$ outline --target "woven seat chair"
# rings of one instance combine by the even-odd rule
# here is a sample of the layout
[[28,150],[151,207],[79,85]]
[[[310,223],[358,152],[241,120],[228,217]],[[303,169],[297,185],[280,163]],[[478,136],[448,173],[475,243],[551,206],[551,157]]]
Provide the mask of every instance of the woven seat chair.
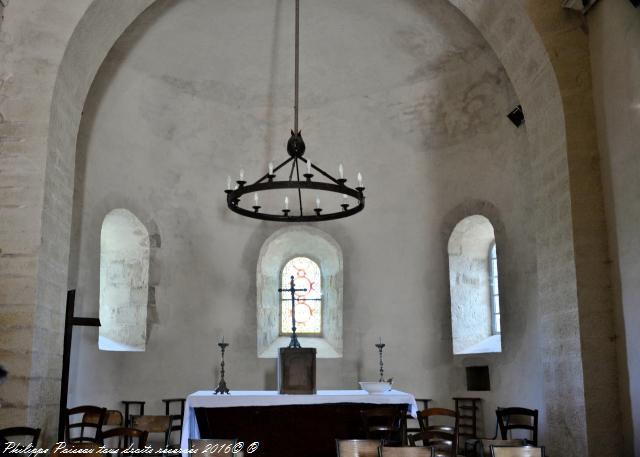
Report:
[[545,457],[544,447],[528,446],[491,446],[491,457]]
[[382,441],[380,440],[360,439],[344,440],[336,439],[337,457],[379,457],[378,449],[382,445]]

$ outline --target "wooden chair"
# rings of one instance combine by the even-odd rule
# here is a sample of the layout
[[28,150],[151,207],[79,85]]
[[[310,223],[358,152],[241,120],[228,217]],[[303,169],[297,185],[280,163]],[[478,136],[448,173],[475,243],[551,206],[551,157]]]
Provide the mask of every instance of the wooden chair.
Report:
[[[478,438],[478,430],[479,414],[481,399],[476,397],[452,397],[455,404],[454,409],[458,415],[458,439],[459,437],[458,449],[465,449],[464,455],[467,455],[467,449],[471,447],[472,450],[475,442]],[[470,442],[471,446],[466,445]]]
[[108,457],[108,454],[100,453],[99,451],[100,445],[96,443],[88,442],[86,443],[64,443],[64,449],[57,448],[57,445],[51,448],[51,457],[67,457],[70,455],[78,455],[90,457]]
[[474,451],[476,457],[487,457],[491,456],[491,446],[524,446],[526,443],[521,439],[501,440],[503,439],[483,439],[477,439]]
[[[418,419],[421,425],[422,431],[409,436],[409,441],[412,446],[416,446],[417,442],[422,442],[422,446],[433,446],[436,457],[445,456],[456,457],[458,454],[458,416],[456,411],[444,408],[429,408],[418,413]],[[442,423],[443,419],[447,423]]]
[[398,408],[384,407],[375,407],[377,408],[366,409],[361,411],[361,416],[365,433],[367,439],[380,439],[387,443],[396,443],[400,445],[403,441],[402,418],[402,414]]
[[[432,400],[431,399],[421,398],[415,398],[416,402],[418,405],[422,402],[422,410],[427,409],[429,408],[429,404]],[[406,431],[408,432],[406,433],[413,433],[418,432],[421,430],[420,425],[418,422],[418,427],[407,427]],[[406,419],[407,421],[411,421],[416,420],[408,413],[407,412]]]
[[337,439],[336,441],[337,457],[379,457],[378,449],[383,445],[381,440],[362,439],[344,440]]
[[435,455],[434,451],[432,447],[389,447],[383,446],[379,448],[379,457],[434,457]]
[[[92,443],[102,444],[102,428],[105,420],[107,409],[95,406],[86,405],[73,408],[67,408],[65,416],[65,442],[71,443],[94,442]],[[72,416],[82,415],[80,422],[72,422]],[[86,417],[93,418],[94,422],[84,422]],[[74,430],[79,432],[79,436],[72,436]],[[93,430],[93,434],[85,434],[87,430]]]
[[[0,436],[4,441],[5,443],[11,441],[18,442],[23,445],[27,445],[30,444],[34,447],[36,447],[42,429],[37,428],[25,427],[10,427],[8,428],[0,429]],[[22,441],[15,438],[28,438],[28,441]]]
[[198,450],[196,455],[200,455],[204,457],[215,457],[221,455],[234,455],[236,456],[240,453],[233,454],[233,449],[237,442],[237,439],[189,439],[189,448]]
[[133,442],[134,438],[138,440],[137,449],[139,450],[144,449],[147,443],[148,436],[148,432],[146,431],[130,428],[120,427],[109,430],[103,432],[102,435],[105,447],[112,449],[117,449],[117,455],[122,455],[127,453],[123,452],[127,449],[129,442]]
[[[124,421],[123,416],[121,412],[117,410],[107,410],[106,413],[103,425],[103,427],[108,426],[120,427],[124,426]],[[99,414],[95,413],[85,413],[82,420],[87,423],[93,423],[97,424],[99,421]]]
[[120,401],[124,404],[125,408],[124,421],[125,419],[125,427],[130,427],[130,416],[131,418],[130,410],[132,406],[138,407],[138,415],[144,415],[145,401],[136,401],[130,400],[132,401]]
[[161,433],[163,436],[162,444],[165,449],[168,445],[169,438],[171,433],[172,419],[170,415],[145,415],[137,416],[130,416],[131,428],[148,432],[148,434]]
[[528,446],[491,446],[491,457],[545,457],[544,447]]
[[499,430],[502,440],[512,439],[512,432],[516,430],[523,430],[531,435],[529,439],[525,439],[527,443],[537,447],[538,431],[538,409],[534,410],[520,407],[510,407],[506,408],[499,408],[496,412]]
[[[162,399],[165,405],[165,414],[171,416],[172,422],[169,441],[171,446],[171,437],[176,431],[178,434],[178,447],[182,437],[182,427],[184,414],[185,398],[174,398],[172,399]],[[179,404],[180,407],[179,414],[171,414],[171,406],[174,404]]]

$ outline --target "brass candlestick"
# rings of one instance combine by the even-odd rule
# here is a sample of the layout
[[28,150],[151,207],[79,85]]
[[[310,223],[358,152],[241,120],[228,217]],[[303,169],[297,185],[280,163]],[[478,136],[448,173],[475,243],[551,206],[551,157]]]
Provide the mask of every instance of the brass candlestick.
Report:
[[375,344],[375,347],[377,347],[379,351],[379,355],[380,375],[379,382],[384,382],[384,378],[383,359],[383,349],[385,345],[380,337],[379,343]]
[[224,358],[225,351],[229,344],[224,342],[224,336],[221,342],[217,343],[221,350],[221,377],[218,385],[213,394],[230,394],[230,390],[228,388],[224,377],[225,373],[225,368],[224,370],[225,365]]

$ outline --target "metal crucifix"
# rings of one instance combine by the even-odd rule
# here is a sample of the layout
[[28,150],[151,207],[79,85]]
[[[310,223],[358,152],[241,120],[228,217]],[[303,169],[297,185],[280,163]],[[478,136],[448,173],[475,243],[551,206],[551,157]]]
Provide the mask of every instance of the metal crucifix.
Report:
[[300,289],[295,288],[294,276],[292,274],[289,288],[285,289],[282,288],[278,289],[278,292],[290,292],[291,296],[292,306],[292,331],[291,340],[288,346],[290,348],[302,348],[297,338],[296,331],[295,308],[295,303],[296,299],[295,296],[295,292],[305,292],[308,290],[306,288]]

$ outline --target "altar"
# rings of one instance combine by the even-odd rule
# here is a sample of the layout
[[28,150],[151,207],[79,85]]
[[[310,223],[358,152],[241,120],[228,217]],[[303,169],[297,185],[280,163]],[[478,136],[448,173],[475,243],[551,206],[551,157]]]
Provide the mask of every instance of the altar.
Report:
[[[247,446],[255,441],[260,444],[254,455],[280,457],[294,456],[317,457],[335,457],[335,439],[365,438],[360,415],[361,410],[385,405],[398,408],[404,415],[408,412],[414,418],[417,413],[417,404],[412,394],[394,390],[379,394],[369,394],[363,390],[322,390],[313,395],[282,395],[275,391],[232,391],[230,395],[214,395],[212,391],[200,391],[192,394],[186,399],[182,432],[181,447],[184,451],[189,448],[188,438],[236,438]],[[188,457],[186,451],[182,457]]]

